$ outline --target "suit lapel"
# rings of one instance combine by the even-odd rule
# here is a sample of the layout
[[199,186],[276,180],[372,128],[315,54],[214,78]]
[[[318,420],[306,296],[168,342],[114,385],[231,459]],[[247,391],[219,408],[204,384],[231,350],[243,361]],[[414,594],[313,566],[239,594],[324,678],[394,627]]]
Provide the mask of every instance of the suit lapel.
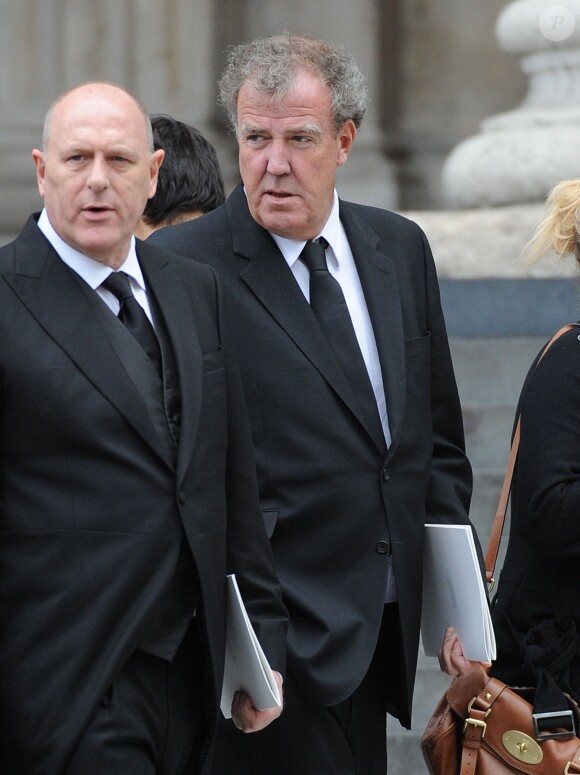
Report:
[[14,274],[4,273],[4,278],[32,315],[50,336],[67,354],[77,367],[124,417],[141,437],[165,460],[163,450],[142,397],[125,370],[114,340],[109,337],[95,314],[91,298],[87,295],[94,292],[58,256],[31,219],[15,244],[16,270]]
[[199,423],[200,399],[202,388],[202,352],[193,321],[190,301],[185,291],[182,278],[177,269],[176,264],[169,261],[167,257],[152,245],[138,241],[138,254],[141,267],[148,286],[152,288],[159,309],[164,319],[174,352],[179,374],[181,405],[181,422],[178,452],[177,477],[179,483],[184,475],[191,458]]
[[392,439],[388,456],[392,455],[397,446],[400,435],[404,410],[405,382],[406,377],[404,333],[400,293],[392,259],[378,249],[379,238],[375,231],[371,228],[352,211],[347,204],[340,202],[340,216],[348,238],[358,271],[375,337],[385,392],[389,425]]
[[351,386],[340,367],[311,309],[284,258],[272,237],[253,220],[248,210],[243,189],[239,186],[228,200],[228,209],[234,237],[234,252],[249,259],[240,276],[271,315],[325,379],[373,438],[380,450],[384,450],[384,437],[377,438],[367,424]]

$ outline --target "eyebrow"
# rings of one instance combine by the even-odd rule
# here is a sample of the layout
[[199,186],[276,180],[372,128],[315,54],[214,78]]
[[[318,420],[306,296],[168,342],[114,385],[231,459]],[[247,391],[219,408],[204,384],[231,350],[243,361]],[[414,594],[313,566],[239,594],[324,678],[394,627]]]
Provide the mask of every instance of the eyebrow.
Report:
[[96,149],[89,144],[79,143],[71,143],[70,145],[62,149],[63,155],[89,154],[93,154],[99,150],[103,150],[106,156],[111,156],[120,155],[128,157],[133,157],[138,155],[136,151],[127,146],[120,145],[104,149]]
[[[284,130],[284,134],[289,135],[304,133],[306,133],[318,136],[322,134],[322,129],[318,124],[312,123],[306,123],[293,127],[289,127]],[[259,134],[265,132],[269,132],[270,130],[260,126],[247,123],[243,123],[240,128],[241,134],[246,136],[253,134]]]
[[298,128],[294,130],[289,131],[296,132],[306,132],[314,135],[318,135],[322,134],[322,129],[318,124],[311,123],[305,124]]

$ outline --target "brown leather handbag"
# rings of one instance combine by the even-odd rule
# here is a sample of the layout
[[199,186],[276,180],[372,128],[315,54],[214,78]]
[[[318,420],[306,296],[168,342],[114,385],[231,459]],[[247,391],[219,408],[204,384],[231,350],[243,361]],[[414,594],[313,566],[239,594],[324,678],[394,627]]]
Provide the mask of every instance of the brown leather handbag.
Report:
[[420,741],[424,759],[430,775],[505,775],[516,773],[531,775],[569,775],[580,773],[580,739],[570,732],[572,720],[576,726],[578,719],[578,709],[572,699],[568,698],[569,707],[559,719],[556,713],[550,723],[564,725],[551,727],[549,732],[539,733],[532,705],[533,690],[515,689],[488,675],[484,667],[478,667],[454,681],[439,702]]
[[[565,775],[580,774],[580,738],[576,737],[580,715],[577,703],[562,692],[562,708],[550,713],[534,713],[535,690],[508,686],[500,680],[490,677],[484,667],[478,666],[466,674],[454,679],[434,710],[421,739],[422,753],[430,775],[507,775],[511,773],[530,775]],[[520,422],[518,417],[503,485],[485,558],[487,581],[491,586],[504,524],[519,443]],[[553,342],[573,326],[567,325],[558,331],[547,344],[537,361],[536,366]]]

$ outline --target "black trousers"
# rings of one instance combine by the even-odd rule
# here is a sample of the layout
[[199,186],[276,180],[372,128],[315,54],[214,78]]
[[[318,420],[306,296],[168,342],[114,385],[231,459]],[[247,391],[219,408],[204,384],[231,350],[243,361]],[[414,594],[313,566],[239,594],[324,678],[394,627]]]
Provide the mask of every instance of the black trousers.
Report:
[[204,733],[202,689],[203,658],[195,620],[190,627],[173,661],[169,662],[141,651],[135,651],[107,691],[65,768],[63,775],[193,775],[198,772]]
[[301,694],[289,672],[284,681],[285,708],[281,716],[262,732],[247,734],[238,731],[230,720],[221,719],[214,749],[212,775],[387,775],[386,728],[386,702],[398,690],[399,632],[397,605],[387,605],[375,654],[364,680],[351,697],[336,705],[325,707],[314,704]]

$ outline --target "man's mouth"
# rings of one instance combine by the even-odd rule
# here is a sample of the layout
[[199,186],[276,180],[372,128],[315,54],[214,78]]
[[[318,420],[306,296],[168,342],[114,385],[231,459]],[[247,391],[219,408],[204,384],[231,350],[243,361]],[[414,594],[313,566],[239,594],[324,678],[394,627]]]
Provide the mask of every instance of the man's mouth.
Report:
[[289,198],[293,196],[293,194],[286,192],[270,191],[265,192],[270,196],[271,196],[278,199],[282,199]]
[[84,207],[83,208],[83,215],[89,222],[100,223],[106,220],[108,221],[110,216],[113,212],[113,208],[105,205],[89,205]]

